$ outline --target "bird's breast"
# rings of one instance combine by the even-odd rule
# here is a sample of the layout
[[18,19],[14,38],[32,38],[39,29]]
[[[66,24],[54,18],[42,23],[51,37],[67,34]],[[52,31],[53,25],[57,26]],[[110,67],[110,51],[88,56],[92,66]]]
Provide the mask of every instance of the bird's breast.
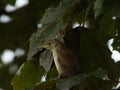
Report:
[[57,70],[59,74],[61,74],[63,70],[62,69],[59,59],[58,55],[55,49],[53,52],[53,54],[54,62]]

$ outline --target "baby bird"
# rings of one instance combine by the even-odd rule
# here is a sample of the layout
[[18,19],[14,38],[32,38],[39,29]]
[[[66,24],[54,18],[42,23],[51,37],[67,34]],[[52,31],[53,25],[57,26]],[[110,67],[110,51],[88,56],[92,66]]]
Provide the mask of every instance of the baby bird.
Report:
[[80,69],[79,67],[79,63],[76,57],[72,51],[63,43],[60,41],[56,39],[51,39],[53,40],[49,40],[49,41],[44,43],[42,46],[42,48],[45,48],[50,50],[51,52],[52,50],[54,62],[57,70],[58,72],[58,78],[63,77],[67,77],[72,76],[78,74]]

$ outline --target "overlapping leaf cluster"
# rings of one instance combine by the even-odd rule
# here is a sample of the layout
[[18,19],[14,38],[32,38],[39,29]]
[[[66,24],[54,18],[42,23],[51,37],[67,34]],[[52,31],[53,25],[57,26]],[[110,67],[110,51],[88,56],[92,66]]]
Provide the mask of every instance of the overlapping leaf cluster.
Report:
[[[120,69],[120,62],[114,62],[111,58],[111,54],[112,54],[107,45],[108,42],[111,38],[114,39],[113,46],[113,50],[115,49],[119,51],[120,43],[119,45],[120,37],[120,25],[119,27],[120,19],[119,21],[120,11],[119,0],[113,1],[115,0],[62,0],[57,4],[53,3],[46,11],[43,17],[40,21],[40,24],[43,26],[37,30],[37,32],[32,35],[30,41],[30,46],[28,54],[28,61],[24,64],[27,64],[21,67],[19,75],[17,73],[15,76],[13,80],[13,84],[14,90],[18,90],[19,87],[22,90],[24,90],[24,88],[29,88],[33,90],[70,90],[68,89],[75,90],[110,90],[119,82],[120,72],[119,67]],[[51,67],[53,59],[51,53],[48,51],[43,51],[38,49],[41,44],[45,41],[50,40],[48,39],[59,37],[57,38],[62,38],[60,31],[65,32],[63,38],[68,47],[71,48],[78,58],[79,58],[81,66],[81,74],[76,76],[70,77],[65,79],[55,80],[50,80],[56,77],[57,73],[55,68],[53,64]],[[77,22],[81,25],[75,28],[67,28],[68,30],[62,28],[69,22],[75,23]],[[42,83],[40,81],[42,78],[41,74],[42,75],[46,74],[46,81]],[[35,66],[33,62],[35,62],[39,63],[40,60],[40,65]],[[42,67],[43,65],[44,69],[40,67]],[[36,71],[36,67],[37,69],[39,71]],[[28,75],[31,73],[33,75]],[[83,26],[88,25],[85,27]],[[18,84],[23,83],[20,85]],[[31,70],[31,72],[28,71]],[[34,61],[29,61],[32,60]],[[72,23],[71,26],[72,27]]]

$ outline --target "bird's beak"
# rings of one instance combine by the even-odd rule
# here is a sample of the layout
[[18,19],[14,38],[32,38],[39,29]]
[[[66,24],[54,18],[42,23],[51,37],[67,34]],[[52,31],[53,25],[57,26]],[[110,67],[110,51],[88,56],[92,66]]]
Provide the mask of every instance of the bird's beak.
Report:
[[41,48],[46,48],[47,49],[49,45],[45,44],[42,45],[38,47]]

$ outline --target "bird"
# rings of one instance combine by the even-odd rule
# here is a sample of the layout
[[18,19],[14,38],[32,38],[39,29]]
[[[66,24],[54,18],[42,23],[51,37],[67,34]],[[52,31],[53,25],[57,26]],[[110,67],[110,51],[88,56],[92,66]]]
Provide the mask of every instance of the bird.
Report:
[[57,39],[52,39],[46,42],[41,46],[40,47],[50,50],[52,53],[55,65],[58,72],[58,77],[56,78],[67,77],[68,77],[76,75],[80,72],[80,68],[79,61],[75,55],[70,48],[67,47],[64,43]]

